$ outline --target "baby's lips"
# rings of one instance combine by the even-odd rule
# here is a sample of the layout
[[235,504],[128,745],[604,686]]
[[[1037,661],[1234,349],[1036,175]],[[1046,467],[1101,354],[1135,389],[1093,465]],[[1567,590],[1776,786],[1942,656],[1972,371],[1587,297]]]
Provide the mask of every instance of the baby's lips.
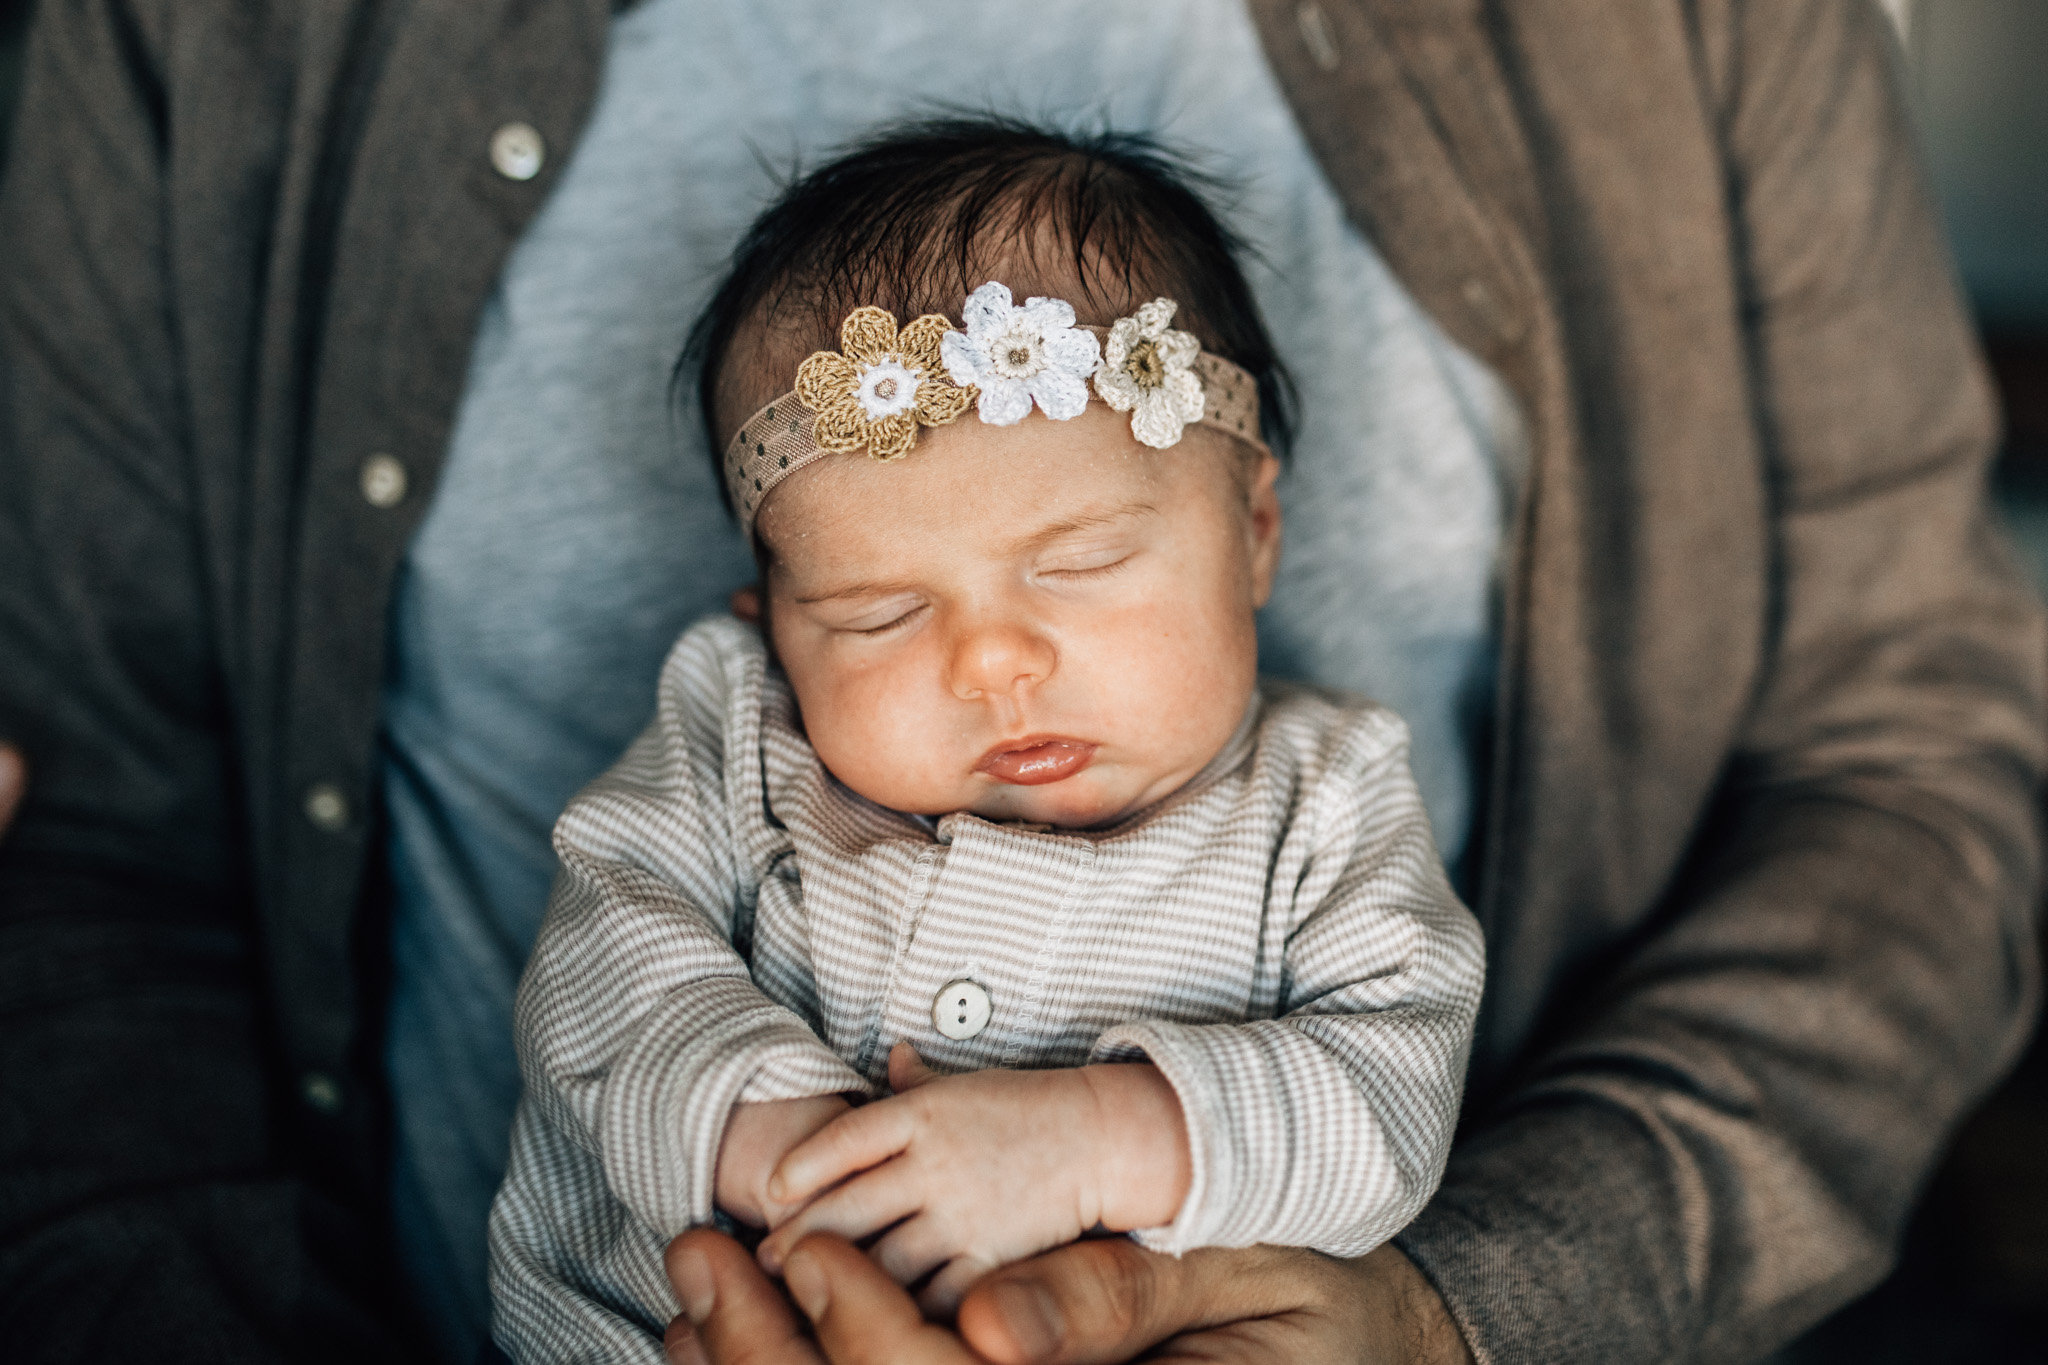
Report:
[[977,766],[977,770],[1000,781],[1016,785],[1040,785],[1060,781],[1079,773],[1091,763],[1098,746],[1082,741],[1057,737],[1033,738],[1001,746],[987,753]]

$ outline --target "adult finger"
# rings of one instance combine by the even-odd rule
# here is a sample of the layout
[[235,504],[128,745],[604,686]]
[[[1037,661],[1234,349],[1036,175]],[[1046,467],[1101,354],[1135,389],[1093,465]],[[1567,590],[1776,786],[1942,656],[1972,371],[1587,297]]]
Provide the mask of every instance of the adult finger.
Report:
[[1002,1365],[1088,1365],[1125,1360],[1163,1340],[1210,1327],[1287,1312],[1313,1300],[1328,1267],[1342,1265],[1311,1253],[1269,1248],[1199,1250],[1178,1258],[1153,1253],[1121,1238],[1082,1241],[999,1270],[977,1283],[962,1302],[957,1319],[962,1337],[977,1351]]
[[667,1365],[710,1365],[687,1314],[678,1316],[670,1322],[663,1339],[663,1351]]
[[1376,1365],[1473,1365],[1473,1357],[1435,1290],[1397,1249],[1385,1247],[1365,1257],[1330,1263],[1338,1280],[1310,1302],[1272,1315],[1233,1322],[1170,1338],[1145,1356],[1156,1365]]
[[926,1321],[914,1302],[859,1250],[837,1237],[816,1234],[792,1249],[785,1270],[791,1297],[811,1320],[819,1344],[831,1365],[987,1365],[951,1332]]
[[[689,1335],[706,1365],[822,1365],[820,1356],[782,1295],[737,1242],[713,1230],[698,1227],[671,1241],[664,1258],[667,1275],[693,1329]],[[673,1323],[664,1344],[673,1365],[695,1365],[695,1360],[678,1341],[678,1327]]]
[[1168,1339],[1145,1357],[1149,1365],[1259,1365],[1316,1365],[1340,1360],[1350,1365],[1378,1359],[1363,1341],[1331,1341],[1300,1313],[1285,1313],[1277,1316],[1238,1322]]
[[856,1242],[915,1214],[923,1205],[926,1194],[923,1182],[907,1171],[903,1162],[893,1161],[857,1175],[804,1206],[776,1227],[757,1249],[760,1262],[773,1273],[780,1270],[789,1251],[806,1236],[823,1231]]
[[913,1116],[905,1106],[885,1099],[839,1116],[787,1152],[769,1178],[768,1196],[781,1205],[799,1205],[851,1174],[876,1165],[901,1152],[914,1134]]
[[0,837],[4,835],[20,804],[26,788],[26,765],[19,752],[11,746],[0,743]]

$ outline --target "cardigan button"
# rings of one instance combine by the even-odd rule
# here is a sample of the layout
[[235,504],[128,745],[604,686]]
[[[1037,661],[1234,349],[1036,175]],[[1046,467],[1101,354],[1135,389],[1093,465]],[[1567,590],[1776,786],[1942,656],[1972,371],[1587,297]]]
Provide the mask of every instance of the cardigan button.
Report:
[[545,143],[540,133],[532,125],[522,122],[510,122],[498,128],[490,140],[489,151],[491,163],[500,175],[512,181],[527,181],[533,179],[541,170],[545,160]]
[[389,509],[403,501],[408,490],[408,477],[404,465],[394,457],[385,453],[376,453],[364,461],[359,472],[359,488],[364,499],[374,508]]
[[973,980],[961,979],[948,983],[935,997],[932,1010],[933,1022],[939,1033],[948,1039],[959,1040],[971,1039],[983,1031],[992,1016],[992,1004],[988,992]]
[[328,833],[340,833],[348,828],[350,820],[350,807],[345,795],[335,784],[323,782],[314,784],[307,790],[304,800],[304,813],[308,821],[316,828]]
[[329,1116],[339,1113],[344,1106],[344,1097],[340,1083],[330,1074],[320,1071],[308,1071],[301,1079],[300,1091],[304,1102],[317,1113]]

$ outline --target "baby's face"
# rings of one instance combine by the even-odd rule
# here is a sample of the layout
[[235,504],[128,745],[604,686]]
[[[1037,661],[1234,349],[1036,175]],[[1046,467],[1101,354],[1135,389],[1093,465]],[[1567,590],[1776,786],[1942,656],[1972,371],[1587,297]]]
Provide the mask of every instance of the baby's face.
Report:
[[968,419],[923,433],[910,455],[886,466],[859,455],[829,457],[780,486],[764,506],[757,524],[773,556],[767,580],[770,629],[813,747],[840,782],[883,806],[929,816],[959,811],[1068,826],[1100,825],[1142,808],[1186,783],[1220,750],[1240,722],[1256,679],[1255,610],[1267,597],[1280,543],[1273,460],[1252,461],[1230,438],[1192,425],[1174,448],[1153,451],[1132,439],[1128,418],[1094,403],[1079,418],[1059,423],[1036,414],[1009,428]]

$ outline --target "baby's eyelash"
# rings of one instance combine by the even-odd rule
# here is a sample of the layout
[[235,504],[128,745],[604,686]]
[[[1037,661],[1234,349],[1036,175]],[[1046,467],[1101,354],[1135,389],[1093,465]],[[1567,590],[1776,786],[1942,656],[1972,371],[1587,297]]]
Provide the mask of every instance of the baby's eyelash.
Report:
[[899,630],[925,610],[925,605],[921,604],[912,608],[896,618],[880,626],[855,629],[853,633],[870,638],[883,636]]
[[1046,573],[1072,579],[1086,579],[1106,577],[1122,571],[1129,566],[1132,557],[1127,555],[1107,564],[1078,569],[1048,569]]

